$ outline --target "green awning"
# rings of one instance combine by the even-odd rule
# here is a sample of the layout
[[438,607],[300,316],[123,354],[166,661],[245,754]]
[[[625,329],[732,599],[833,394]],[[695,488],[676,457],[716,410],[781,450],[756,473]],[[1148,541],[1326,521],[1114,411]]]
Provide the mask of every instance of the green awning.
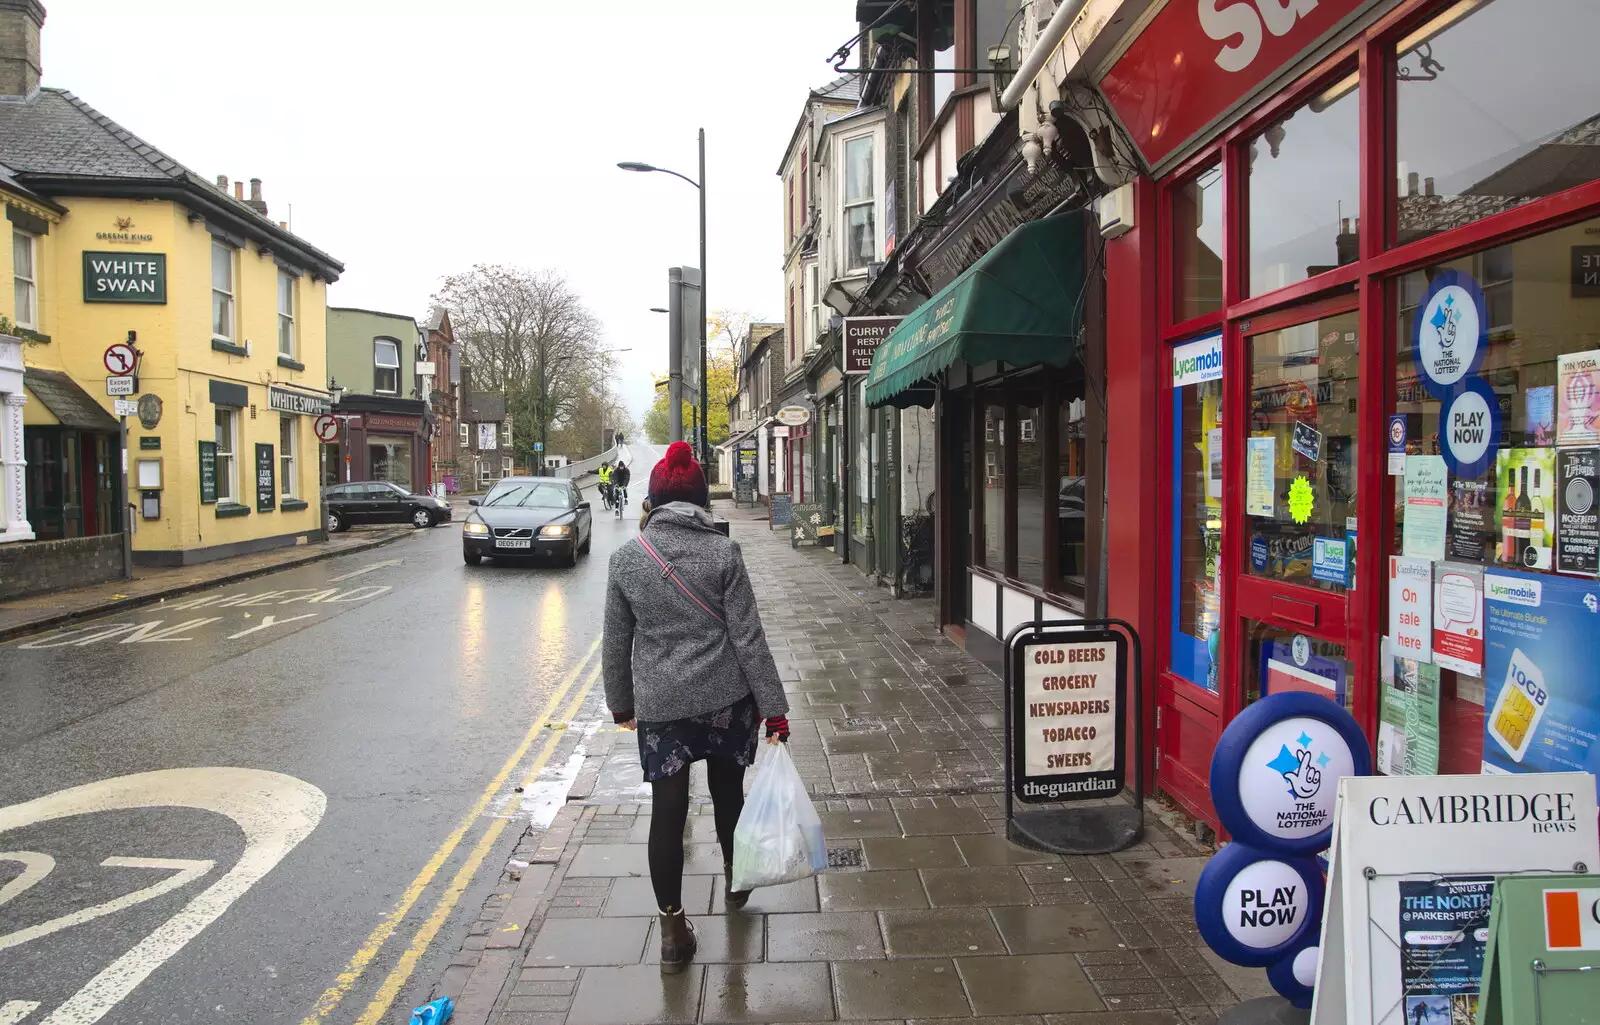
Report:
[[901,322],[877,350],[865,385],[868,405],[898,404],[896,398],[961,359],[971,365],[1000,360],[1017,365],[1044,364],[1063,367],[1073,359],[1081,318],[1085,278],[1084,213],[1079,209],[1022,225]]

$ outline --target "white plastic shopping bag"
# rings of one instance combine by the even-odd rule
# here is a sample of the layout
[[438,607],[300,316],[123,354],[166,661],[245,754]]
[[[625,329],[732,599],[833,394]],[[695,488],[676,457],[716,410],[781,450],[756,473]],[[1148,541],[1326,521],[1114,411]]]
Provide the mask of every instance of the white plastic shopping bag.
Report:
[[784,744],[765,745],[757,764],[755,781],[744,806],[735,833],[732,889],[740,891],[795,881],[823,871],[827,866],[827,854],[821,821],[810,800],[802,780]]

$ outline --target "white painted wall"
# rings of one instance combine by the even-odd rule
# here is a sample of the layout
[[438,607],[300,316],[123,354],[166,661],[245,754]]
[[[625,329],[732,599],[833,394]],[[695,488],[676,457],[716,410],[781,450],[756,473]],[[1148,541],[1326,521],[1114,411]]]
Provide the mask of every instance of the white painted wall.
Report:
[[23,381],[22,340],[16,337],[0,335],[0,543],[31,540],[36,536],[26,518],[26,487],[23,410],[26,399]]

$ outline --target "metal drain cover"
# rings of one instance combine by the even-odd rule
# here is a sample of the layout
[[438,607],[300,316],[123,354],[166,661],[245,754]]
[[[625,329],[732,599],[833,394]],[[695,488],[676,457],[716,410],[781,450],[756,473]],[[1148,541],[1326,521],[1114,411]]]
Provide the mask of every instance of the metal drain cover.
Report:
[[828,855],[828,866],[832,868],[863,867],[863,853],[861,849],[856,847],[831,847],[827,849]]
[[843,719],[839,724],[837,728],[841,730],[858,731],[882,731],[886,728],[880,720],[874,718],[857,716]]

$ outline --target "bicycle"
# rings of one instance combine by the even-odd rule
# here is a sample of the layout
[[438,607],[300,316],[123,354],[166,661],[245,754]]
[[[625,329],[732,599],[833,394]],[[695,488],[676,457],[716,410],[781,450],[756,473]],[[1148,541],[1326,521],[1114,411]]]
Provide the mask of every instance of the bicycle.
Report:
[[617,518],[623,518],[628,498],[628,486],[612,484],[611,488],[613,495],[612,507]]

